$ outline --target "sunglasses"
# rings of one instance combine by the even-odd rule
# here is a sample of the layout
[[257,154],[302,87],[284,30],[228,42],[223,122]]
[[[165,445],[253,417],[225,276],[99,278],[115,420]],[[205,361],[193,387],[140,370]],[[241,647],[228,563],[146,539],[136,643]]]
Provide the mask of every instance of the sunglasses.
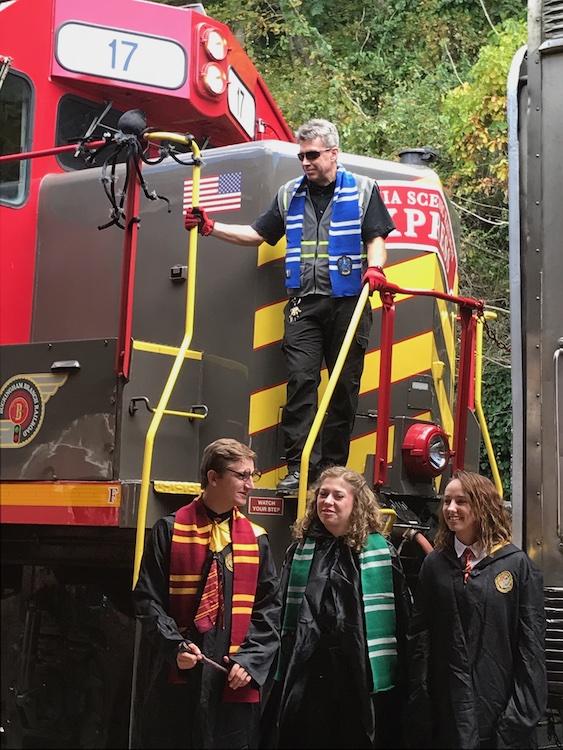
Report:
[[[315,150],[304,152],[300,152],[296,155],[302,163],[306,157],[308,161],[313,161],[319,158],[322,152]],[[331,148],[323,149],[323,152],[330,151],[333,149]]]

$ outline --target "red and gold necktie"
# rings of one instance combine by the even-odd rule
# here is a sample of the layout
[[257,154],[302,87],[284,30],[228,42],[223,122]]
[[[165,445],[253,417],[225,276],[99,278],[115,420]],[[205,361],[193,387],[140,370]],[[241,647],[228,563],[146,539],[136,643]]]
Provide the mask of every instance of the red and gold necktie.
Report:
[[463,578],[464,584],[466,584],[469,577],[469,574],[471,570],[471,563],[473,556],[472,550],[467,546],[463,554],[464,569],[464,573]]
[[204,589],[194,620],[194,624],[200,633],[204,633],[215,626],[219,614],[222,609],[221,592],[221,588],[219,579],[217,561],[213,558],[208,574]]

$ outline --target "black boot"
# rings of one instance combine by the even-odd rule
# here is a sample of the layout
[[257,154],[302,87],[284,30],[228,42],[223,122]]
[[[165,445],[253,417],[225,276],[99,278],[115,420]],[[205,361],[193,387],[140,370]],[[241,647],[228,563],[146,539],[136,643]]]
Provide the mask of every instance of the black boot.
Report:
[[292,471],[289,471],[286,477],[277,484],[276,491],[277,494],[286,494],[290,495],[297,494],[299,489],[300,472],[296,470]]

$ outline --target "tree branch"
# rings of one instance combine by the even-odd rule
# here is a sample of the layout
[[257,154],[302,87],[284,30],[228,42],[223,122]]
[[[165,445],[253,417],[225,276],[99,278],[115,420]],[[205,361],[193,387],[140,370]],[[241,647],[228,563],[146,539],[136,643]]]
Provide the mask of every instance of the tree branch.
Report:
[[484,1],[485,0],[479,0],[480,4],[482,8],[486,18],[490,26],[494,33],[498,36],[498,32],[493,24],[485,6]]
[[464,82],[459,75],[456,67],[452,57],[449,50],[446,40],[442,39],[440,43],[444,48],[451,64],[454,72],[461,86]]

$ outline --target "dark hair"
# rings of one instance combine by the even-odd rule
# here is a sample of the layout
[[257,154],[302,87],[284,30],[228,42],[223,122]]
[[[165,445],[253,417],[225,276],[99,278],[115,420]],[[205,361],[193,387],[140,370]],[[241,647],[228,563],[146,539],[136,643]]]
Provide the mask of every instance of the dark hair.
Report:
[[200,480],[202,489],[206,488],[208,484],[208,480],[207,475],[210,470],[215,470],[221,477],[230,465],[244,458],[256,459],[256,453],[249,447],[232,438],[220,438],[211,443],[204,449],[200,466]]
[[[477,529],[477,542],[489,555],[494,547],[508,543],[512,540],[512,525],[510,515],[503,502],[502,498],[491,480],[477,473],[457,469],[453,474],[448,484],[453,480],[459,480],[464,491],[470,500],[471,508],[476,519]],[[441,550],[449,548],[453,545],[454,534],[447,526],[443,512],[439,513],[439,527],[435,540],[435,548]]]
[[350,486],[354,499],[354,504],[350,519],[350,527],[345,536],[346,544],[358,552],[362,550],[370,533],[376,531],[382,533],[385,524],[376,495],[369,487],[363,476],[353,470],[343,466],[334,466],[324,470],[310,492],[308,497],[305,515],[293,524],[292,531],[295,539],[300,540],[304,538],[312,522],[318,518],[317,509],[317,500],[319,492],[325,479],[334,478],[342,479]]

